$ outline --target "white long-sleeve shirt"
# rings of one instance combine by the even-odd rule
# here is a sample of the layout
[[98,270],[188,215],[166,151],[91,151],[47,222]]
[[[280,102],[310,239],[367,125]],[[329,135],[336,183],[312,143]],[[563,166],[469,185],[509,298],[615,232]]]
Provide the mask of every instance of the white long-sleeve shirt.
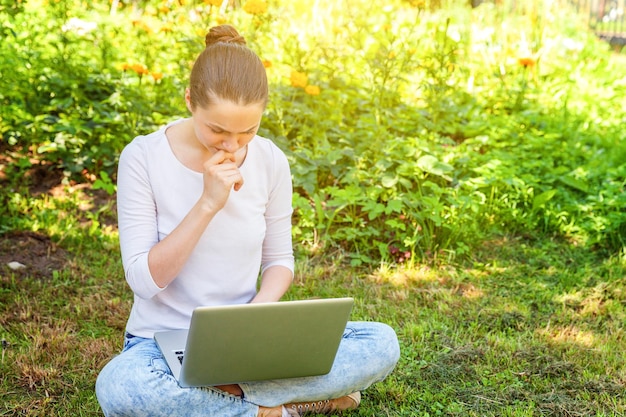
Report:
[[134,301],[126,329],[131,334],[142,337],[152,337],[155,331],[188,328],[193,308],[203,305],[245,304],[255,297],[259,272],[276,265],[285,266],[293,272],[294,264],[291,235],[292,189],[290,169],[284,153],[268,139],[257,136],[249,143],[245,160],[239,169],[244,179],[243,187],[238,191],[232,190],[225,207],[215,215],[177,278],[165,288],[159,288],[151,276],[148,265],[148,253],[151,248],[176,228],[200,197],[203,189],[203,175],[184,166],[174,155],[164,133],[171,124],[151,134],[137,137],[123,149],[119,162],[117,191],[118,218],[121,253],[126,279],[134,293]]

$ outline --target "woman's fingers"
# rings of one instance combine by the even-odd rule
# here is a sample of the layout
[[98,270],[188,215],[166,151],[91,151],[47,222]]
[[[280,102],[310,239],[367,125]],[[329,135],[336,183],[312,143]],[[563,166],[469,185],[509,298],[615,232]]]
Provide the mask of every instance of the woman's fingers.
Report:
[[216,209],[219,210],[224,207],[232,189],[238,191],[243,186],[243,178],[235,162],[235,158],[233,154],[222,151],[218,151],[204,163],[204,186],[203,199]]

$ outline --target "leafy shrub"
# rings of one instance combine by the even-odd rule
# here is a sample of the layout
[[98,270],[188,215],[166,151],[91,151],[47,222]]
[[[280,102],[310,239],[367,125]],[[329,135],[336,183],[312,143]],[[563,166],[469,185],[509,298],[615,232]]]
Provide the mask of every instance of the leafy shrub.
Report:
[[[122,25],[105,18],[93,21],[65,17],[70,15],[68,2],[55,2],[48,8],[31,7],[14,16],[1,14],[8,42],[3,42],[0,52],[3,58],[0,70],[3,78],[17,88],[4,90],[0,98],[2,102],[2,137],[12,147],[32,152],[41,159],[51,161],[66,171],[68,176],[75,176],[83,172],[114,171],[117,153],[133,136],[153,129],[176,109],[171,100],[171,87],[178,86],[170,81],[156,82],[143,65],[124,71],[120,61],[125,58],[116,51],[115,36],[132,38]],[[143,88],[150,80],[154,84],[152,88]],[[42,25],[31,25],[40,21]]]
[[182,96],[191,63],[202,46],[202,36],[211,25],[227,21],[237,26],[267,65],[273,94],[260,133],[275,140],[289,155],[294,179],[295,238],[301,250],[325,253],[338,249],[350,254],[353,263],[412,262],[463,255],[490,233],[546,233],[568,237],[574,242],[619,252],[624,246],[625,227],[624,194],[626,147],[623,130],[626,86],[619,73],[624,57],[614,56],[569,13],[548,2],[506,2],[475,7],[436,2],[390,0],[381,5],[369,2],[281,1],[221,9],[216,2],[120,2],[122,9],[110,11],[110,2],[95,1],[87,11],[70,0],[41,7],[33,0],[0,9],[4,41],[0,47],[0,78],[13,87],[0,91],[0,131],[4,148],[17,155],[7,175],[16,178],[36,159],[62,168],[70,179],[83,175],[95,181],[94,186],[114,192],[116,157],[129,140],[185,113]]

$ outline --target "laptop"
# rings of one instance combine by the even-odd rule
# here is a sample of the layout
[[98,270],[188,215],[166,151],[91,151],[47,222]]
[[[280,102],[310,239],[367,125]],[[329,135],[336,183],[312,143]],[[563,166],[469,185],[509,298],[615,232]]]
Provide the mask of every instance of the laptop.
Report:
[[323,375],[330,372],[353,305],[353,298],[329,298],[321,299],[221,306],[198,307],[193,311],[189,330],[174,330],[155,333],[154,337],[171,371],[181,387],[210,386],[254,381]]

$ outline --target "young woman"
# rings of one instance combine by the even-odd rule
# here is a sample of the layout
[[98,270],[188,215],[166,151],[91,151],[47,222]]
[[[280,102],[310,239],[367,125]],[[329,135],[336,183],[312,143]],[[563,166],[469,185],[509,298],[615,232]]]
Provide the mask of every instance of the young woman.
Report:
[[[268,139],[256,136],[268,98],[268,85],[265,70],[258,56],[247,47],[245,41],[231,25],[213,27],[206,37],[206,47],[194,64],[185,98],[191,117],[176,121],[149,135],[136,137],[121,153],[118,172],[118,217],[121,252],[126,279],[134,293],[134,302],[127,324],[123,351],[104,367],[97,379],[96,393],[105,416],[298,416],[308,411],[326,413],[358,407],[360,391],[388,376],[399,358],[399,347],[395,332],[384,324],[372,322],[348,322],[333,368],[328,375],[203,388],[182,388],[178,386],[153,339],[156,331],[188,328],[192,310],[199,306],[279,301],[291,284],[294,265],[291,237],[292,189],[290,170],[285,155]],[[261,284],[256,289],[260,268]]]

